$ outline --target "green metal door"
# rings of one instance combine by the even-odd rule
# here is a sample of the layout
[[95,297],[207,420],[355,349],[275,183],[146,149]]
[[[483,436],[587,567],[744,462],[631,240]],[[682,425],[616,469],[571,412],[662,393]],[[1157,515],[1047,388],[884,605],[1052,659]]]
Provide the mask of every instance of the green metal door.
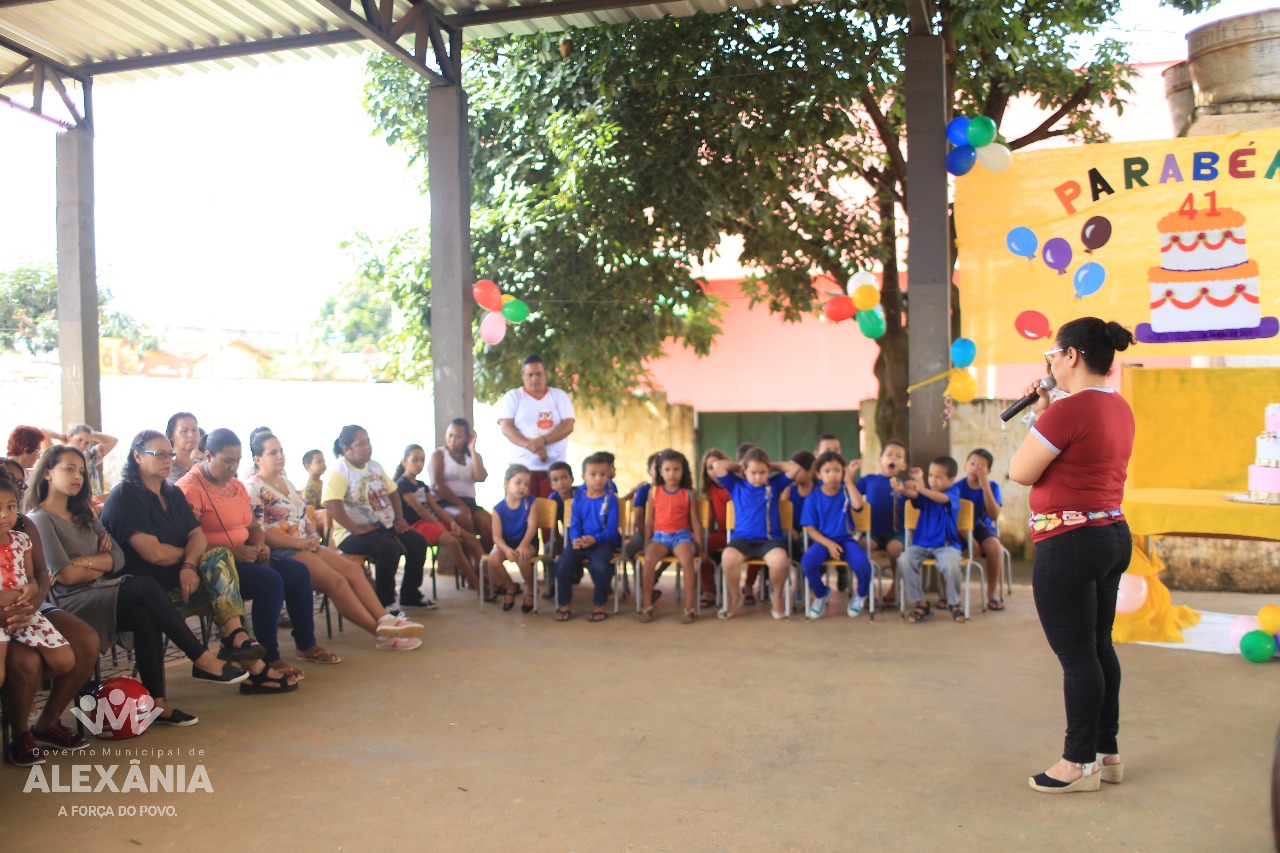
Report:
[[698,413],[697,428],[697,443],[699,456],[712,447],[719,448],[733,459],[739,442],[750,442],[763,448],[774,461],[783,460],[800,450],[814,450],[819,434],[829,433],[839,437],[846,460],[860,458],[859,441],[860,435],[858,410],[808,412],[728,412]]

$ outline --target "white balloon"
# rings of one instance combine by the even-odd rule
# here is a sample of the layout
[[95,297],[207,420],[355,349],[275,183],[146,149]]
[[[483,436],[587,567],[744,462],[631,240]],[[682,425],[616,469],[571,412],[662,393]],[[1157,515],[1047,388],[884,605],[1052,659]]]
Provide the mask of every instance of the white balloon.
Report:
[[847,285],[847,293],[851,296],[858,287],[864,285],[870,285],[878,289],[880,285],[879,279],[874,273],[867,271],[858,271],[851,276]]
[[1009,148],[999,143],[991,143],[977,149],[977,162],[992,173],[1000,173],[1005,171],[1011,166],[1012,154]]

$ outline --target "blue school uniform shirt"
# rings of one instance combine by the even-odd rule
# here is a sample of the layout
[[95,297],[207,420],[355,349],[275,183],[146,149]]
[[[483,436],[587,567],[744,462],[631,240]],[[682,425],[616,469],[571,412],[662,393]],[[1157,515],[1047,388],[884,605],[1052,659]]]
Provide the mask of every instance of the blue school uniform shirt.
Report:
[[851,539],[854,535],[852,518],[850,514],[850,499],[847,491],[843,485],[835,495],[828,495],[819,487],[811,491],[804,503],[804,510],[801,520],[802,526],[814,528],[824,536],[830,539]]
[[[786,490],[787,499],[792,503],[792,512],[793,528],[799,528],[802,524],[803,514],[806,497],[800,493],[798,484],[793,482]],[[820,485],[815,485],[810,492],[810,496],[814,492],[820,490]]]
[[732,534],[733,538],[754,541],[782,538],[778,501],[792,482],[783,472],[773,473],[764,486],[752,486],[745,478],[733,473],[728,473],[718,479],[729,492],[734,506],[735,526]]
[[[974,509],[974,534],[984,530],[993,535],[996,533],[994,523],[987,513],[984,494],[981,487],[974,488],[969,486],[967,478],[957,481],[960,489],[960,499],[972,501]],[[990,486],[996,503],[1002,506],[1002,496],[997,483],[991,482]]]
[[869,474],[857,480],[856,487],[871,507],[871,533],[882,540],[890,538],[899,532],[901,519],[900,508],[895,504],[903,498],[892,491],[891,478],[881,474]]
[[587,494],[586,486],[582,486],[574,493],[567,539],[571,541],[583,536],[593,536],[597,542],[616,543],[620,541],[618,526],[618,517],[619,507],[617,494],[606,490],[600,497],[591,498]]
[[551,494],[550,498],[556,505],[556,521],[564,521],[564,499],[559,493],[553,490]]
[[938,503],[923,495],[919,496],[912,501],[919,511],[916,527],[911,538],[911,543],[918,546],[935,548],[949,545],[957,548],[961,545],[957,527],[960,493],[959,483],[955,483],[944,492],[950,500],[947,504]]
[[647,482],[638,486],[635,492],[633,502],[633,506],[638,509],[643,508],[647,506],[649,496],[652,484]]
[[500,517],[503,539],[509,547],[515,548],[521,543],[527,530],[529,518],[534,499],[530,496],[522,498],[517,508],[513,509],[503,500],[493,507],[493,512]]

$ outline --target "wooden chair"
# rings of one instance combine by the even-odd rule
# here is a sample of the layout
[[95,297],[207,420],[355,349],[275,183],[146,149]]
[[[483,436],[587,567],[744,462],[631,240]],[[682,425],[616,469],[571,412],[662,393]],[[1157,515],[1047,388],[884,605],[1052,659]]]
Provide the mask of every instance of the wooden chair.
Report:
[[[877,598],[880,594],[883,581],[883,569],[879,563],[871,559],[872,551],[869,533],[871,522],[870,504],[864,500],[862,510],[849,510],[854,527],[855,538],[860,536],[872,568],[872,582],[868,597],[868,604],[870,621],[874,622]],[[809,621],[808,614],[812,601],[812,591],[807,576],[801,571],[804,587],[804,596],[805,620]],[[828,569],[849,569],[848,561],[834,560],[825,560],[822,565],[824,577]],[[804,545],[806,550],[810,547],[810,539],[806,528],[803,532]],[[856,595],[856,580],[851,573],[850,582]]]
[[[781,538],[788,557],[789,566],[787,579],[784,585],[784,613],[788,619],[792,613],[792,598],[793,580],[792,575],[797,565],[790,559],[791,543],[793,536],[793,506],[791,500],[778,500],[779,519],[781,527]],[[745,561],[744,565],[763,567],[757,580],[760,586],[758,598],[762,602],[771,600],[768,566],[763,559],[752,559]],[[726,528],[728,532],[727,541],[732,541],[735,522],[735,513],[733,501],[728,501],[726,512]],[[729,598],[725,573],[721,569],[722,608],[727,606]]]
[[[970,618],[970,606],[969,601],[972,570],[977,569],[982,596],[982,610],[986,611],[985,586],[985,573],[982,563],[972,558],[972,535],[974,511],[972,502],[962,499],[959,503],[957,526],[963,545],[967,545],[969,557],[962,556],[962,563],[964,572],[963,591],[964,600],[963,611],[966,621]],[[913,533],[917,523],[919,512],[910,501],[904,501],[904,526],[906,533],[906,547],[910,547]],[[921,575],[922,589],[926,589],[928,585],[928,569],[936,568],[936,562],[931,558],[925,560],[922,565]],[[898,595],[900,615],[905,619],[906,609],[904,590],[898,589]]]

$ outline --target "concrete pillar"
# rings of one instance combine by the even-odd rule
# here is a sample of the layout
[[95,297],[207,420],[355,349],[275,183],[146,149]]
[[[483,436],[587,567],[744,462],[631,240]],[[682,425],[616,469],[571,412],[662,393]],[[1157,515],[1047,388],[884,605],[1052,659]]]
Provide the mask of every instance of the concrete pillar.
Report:
[[102,430],[98,337],[98,292],[96,280],[93,169],[93,137],[91,127],[81,126],[56,136],[56,206],[58,263],[57,307],[61,379],[62,429],[67,423],[82,422]]
[[470,190],[466,94],[460,86],[431,87],[428,96],[428,156],[430,209],[431,341],[434,396],[434,418],[437,446],[443,444],[446,426],[451,418],[462,417],[473,420],[473,370],[472,299],[470,291],[473,279],[469,224]]
[[[948,106],[945,99],[945,50],[941,36],[910,36],[906,46],[906,117],[908,156],[908,264],[909,381],[913,384],[945,371],[950,365],[950,315],[949,286],[951,274],[945,127]],[[925,467],[933,457],[950,453],[950,437],[942,419],[944,382],[935,382],[911,394],[909,426],[910,464]]]

